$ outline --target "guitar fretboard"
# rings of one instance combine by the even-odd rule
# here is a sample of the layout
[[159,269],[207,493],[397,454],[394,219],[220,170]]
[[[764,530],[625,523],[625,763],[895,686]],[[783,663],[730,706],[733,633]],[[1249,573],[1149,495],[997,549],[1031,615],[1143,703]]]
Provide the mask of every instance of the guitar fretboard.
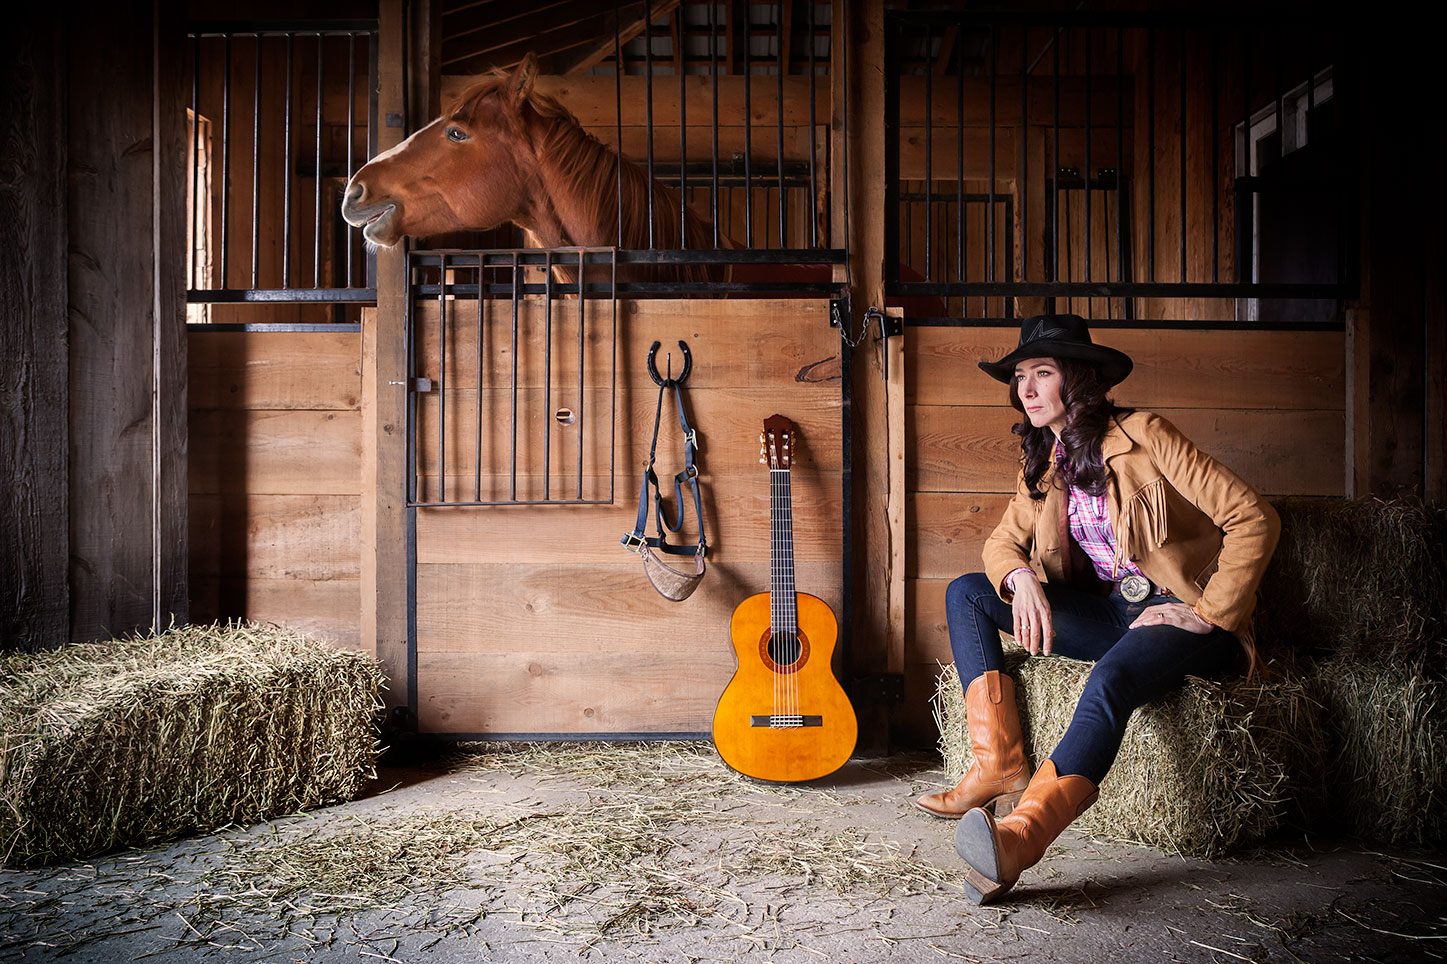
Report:
[[797,635],[798,626],[793,547],[790,470],[774,468],[770,470],[771,486],[770,592],[771,614],[771,630],[775,638],[792,638]]

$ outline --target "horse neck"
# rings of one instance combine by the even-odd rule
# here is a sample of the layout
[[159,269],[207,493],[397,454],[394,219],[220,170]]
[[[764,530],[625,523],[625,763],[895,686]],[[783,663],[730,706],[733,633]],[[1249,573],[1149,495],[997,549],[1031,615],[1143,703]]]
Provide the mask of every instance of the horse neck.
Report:
[[[662,186],[650,182],[642,168],[625,158],[619,171],[619,155],[569,118],[538,118],[531,140],[537,161],[540,191],[531,204],[530,223],[522,225],[544,246],[617,246],[626,249],[681,247],[677,196]],[[688,229],[690,247],[700,246],[707,233],[690,211]],[[649,227],[650,193],[652,197],[653,229],[651,238]],[[621,240],[618,217],[620,194],[623,214]]]

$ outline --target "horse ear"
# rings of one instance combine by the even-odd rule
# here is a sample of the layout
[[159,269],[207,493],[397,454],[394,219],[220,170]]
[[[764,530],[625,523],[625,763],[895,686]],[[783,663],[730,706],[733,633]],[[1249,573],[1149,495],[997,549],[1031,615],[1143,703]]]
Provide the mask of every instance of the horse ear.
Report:
[[526,54],[513,73],[508,83],[508,87],[512,102],[519,103],[526,100],[531,93],[538,70],[538,63],[535,54],[531,51]]

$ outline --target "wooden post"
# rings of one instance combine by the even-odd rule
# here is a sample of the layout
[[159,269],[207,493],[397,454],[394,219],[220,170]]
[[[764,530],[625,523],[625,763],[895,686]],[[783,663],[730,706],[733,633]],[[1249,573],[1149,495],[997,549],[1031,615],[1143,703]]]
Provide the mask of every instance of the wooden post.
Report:
[[[831,81],[833,85],[831,184],[835,185],[835,209],[831,224],[837,246],[847,238],[850,254],[852,317],[842,319],[851,338],[859,333],[866,307],[884,305],[885,129],[880,121],[884,116],[884,21],[882,0],[853,3],[834,0],[831,40]],[[890,625],[897,601],[891,597],[894,517],[890,513],[890,486],[888,389],[882,377],[883,354],[891,348],[872,330],[850,356],[847,376],[850,393],[850,432],[852,518],[846,521],[852,535],[851,571],[846,573],[853,676],[889,672],[892,653],[898,651],[902,663],[902,571],[899,575],[898,625]],[[878,752],[887,743],[888,721],[884,706],[856,706],[861,722],[861,750]],[[841,162],[847,150],[849,189],[846,196]],[[898,520],[903,521],[902,490]]]
[[[377,250],[378,308],[363,311],[362,371],[363,457],[362,501],[361,628],[362,648],[380,658],[389,682],[385,695],[388,706],[406,705],[411,681],[407,661],[407,598],[405,420],[407,366],[403,322],[406,294],[404,249],[400,246]],[[393,147],[404,139],[403,6],[401,0],[382,0],[379,14],[379,152]]]

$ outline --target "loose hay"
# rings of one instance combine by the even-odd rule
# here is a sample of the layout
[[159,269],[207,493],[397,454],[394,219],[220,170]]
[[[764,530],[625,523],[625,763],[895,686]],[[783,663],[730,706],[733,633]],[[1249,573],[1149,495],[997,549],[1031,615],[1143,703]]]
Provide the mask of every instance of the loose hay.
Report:
[[1447,841],[1447,682],[1427,676],[1418,667],[1395,660],[1371,660],[1342,656],[1314,666],[1309,681],[1324,704],[1334,743],[1329,781],[1333,805],[1322,812],[1333,814],[1349,832],[1396,844],[1435,846]]
[[1263,579],[1256,621],[1257,638],[1264,655],[1353,653],[1374,658],[1447,660],[1447,516],[1438,508],[1402,501],[1293,498],[1272,501],[1282,519],[1282,537]]
[[9,866],[25,866],[172,838],[194,829],[249,822],[350,798],[371,774],[377,751],[375,719],[382,674],[374,659],[337,650],[288,630],[246,623],[178,628],[161,634],[65,647],[51,652],[0,656],[0,861]]
[[[1327,747],[1320,711],[1301,682],[1208,681],[1190,677],[1179,691],[1138,711],[1133,717],[1115,763],[1102,784],[1099,800],[1075,824],[1085,832],[1143,844],[1174,853],[1208,858],[1259,838],[1282,824],[1320,785]],[[1016,650],[1007,661],[1006,672],[1015,677],[1027,755],[1039,765],[1064,735],[1093,665],[1059,657],[1025,659]],[[936,709],[942,735],[940,744],[948,772],[958,780],[972,760],[958,675],[953,665],[942,670],[937,684]]]

